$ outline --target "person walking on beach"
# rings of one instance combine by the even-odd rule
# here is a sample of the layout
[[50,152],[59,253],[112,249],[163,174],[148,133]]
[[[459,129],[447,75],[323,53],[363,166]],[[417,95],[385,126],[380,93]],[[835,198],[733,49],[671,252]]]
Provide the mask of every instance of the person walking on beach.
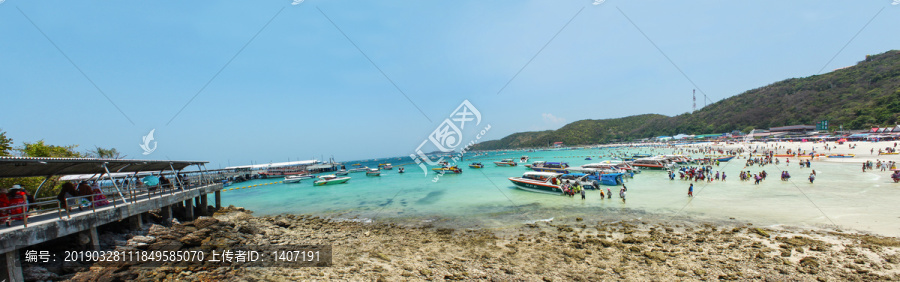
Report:
[[688,195],[689,197],[693,197],[693,184],[690,184],[689,191],[688,190]]

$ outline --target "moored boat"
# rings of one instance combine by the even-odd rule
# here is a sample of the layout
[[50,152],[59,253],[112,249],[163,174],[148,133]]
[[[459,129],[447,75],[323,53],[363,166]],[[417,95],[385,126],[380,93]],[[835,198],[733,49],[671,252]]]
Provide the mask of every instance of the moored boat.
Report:
[[568,163],[562,162],[542,162],[538,164],[538,163],[533,164],[530,168],[535,171],[551,172],[562,173],[569,173],[567,168],[569,167]]
[[446,167],[436,168],[432,168],[432,170],[441,173],[449,173],[458,174],[462,172],[463,171],[456,166],[451,166],[453,167]]
[[335,171],[335,175],[344,176],[349,174],[348,170],[342,169],[340,170],[336,172]]
[[300,175],[286,176],[283,181],[283,183],[297,183],[301,181],[303,179],[310,179],[315,178],[314,176],[306,174],[302,175]]
[[380,176],[381,172],[380,170],[376,169],[369,169],[366,171],[366,175],[369,176]]
[[358,166],[360,167],[356,167],[349,170],[349,172],[365,172],[370,169],[369,168],[364,166]]
[[392,166],[390,163],[386,163],[384,164],[380,164],[378,165],[379,169],[386,170],[392,170],[393,167]]
[[334,175],[322,175],[324,176],[319,176],[318,180],[314,181],[314,186],[320,186],[334,184],[340,184],[345,183],[351,179],[350,177],[341,177]]
[[498,166],[506,166],[508,167],[517,166],[517,163],[512,159],[504,159],[502,160],[497,162],[493,162]]
[[482,168],[485,166],[482,163],[478,162],[474,162],[471,164],[469,164],[469,167],[472,168]]
[[507,178],[520,189],[535,192],[557,194],[561,194],[562,192],[560,185],[554,183],[559,183],[558,177],[563,175],[559,173],[545,172],[537,172],[531,171],[529,172],[525,172],[522,177],[512,177]]
[[830,154],[832,155],[827,155],[828,158],[852,158],[856,156],[853,154]]
[[670,169],[674,168],[674,164],[663,158],[653,157],[644,158],[636,159],[632,165],[634,167],[645,169],[656,169],[663,170]]

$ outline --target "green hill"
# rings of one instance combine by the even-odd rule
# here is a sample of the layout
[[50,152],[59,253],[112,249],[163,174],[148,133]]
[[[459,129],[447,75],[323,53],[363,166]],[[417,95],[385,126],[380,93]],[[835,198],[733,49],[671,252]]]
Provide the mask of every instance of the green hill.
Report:
[[828,120],[832,130],[841,125],[846,129],[862,129],[896,124],[900,119],[900,51],[893,50],[881,54],[867,56],[865,60],[853,66],[814,76],[788,79],[742,93],[709,105],[693,113],[686,113],[672,117],[655,114],[648,114],[612,119],[575,121],[556,130],[516,133],[498,140],[487,141],[474,146],[475,150],[503,149],[546,146],[551,143],[561,141],[568,145],[595,144],[683,133],[688,134],[702,134],[728,132],[735,130],[746,131],[751,128],[766,128],[799,124],[814,124],[821,120]]

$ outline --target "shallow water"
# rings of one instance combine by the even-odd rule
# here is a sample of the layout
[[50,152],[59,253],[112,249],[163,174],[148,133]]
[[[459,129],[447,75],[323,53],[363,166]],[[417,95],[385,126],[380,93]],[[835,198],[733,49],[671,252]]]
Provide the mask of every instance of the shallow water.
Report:
[[[618,196],[618,186],[608,186],[614,194],[612,199],[599,199],[599,191],[588,190],[586,199],[529,192],[517,189],[507,178],[520,176],[528,169],[521,165],[514,167],[496,167],[491,162],[506,158],[532,157],[530,161],[565,161],[574,166],[606,159],[613,153],[671,153],[667,149],[634,148],[630,149],[594,149],[530,152],[511,152],[473,159],[486,164],[484,169],[467,168],[470,159],[459,163],[464,173],[458,175],[448,174],[433,182],[434,173],[425,176],[416,165],[405,165],[406,173],[400,174],[396,168],[399,163],[409,163],[409,158],[386,160],[394,163],[396,169],[384,171],[380,177],[367,176],[363,173],[350,173],[351,179],[347,184],[313,187],[311,179],[293,184],[274,184],[227,191],[222,194],[224,203],[244,207],[262,215],[286,213],[311,214],[344,218],[372,219],[376,221],[447,221],[461,227],[500,227],[556,217],[599,216],[608,219],[630,219],[650,216],[662,218],[672,216],[714,221],[732,220],[752,222],[758,225],[780,225],[834,227],[864,231],[893,236],[900,235],[900,204],[900,184],[892,183],[889,172],[861,172],[857,163],[849,159],[845,163],[813,161],[812,168],[818,173],[815,183],[811,185],[807,179],[810,169],[799,167],[793,158],[791,164],[744,167],[745,159],[736,159],[713,168],[727,173],[728,181],[695,182],[694,198],[687,198],[688,180],[669,180],[665,171],[645,170],[626,182],[628,189],[626,204]],[[770,176],[758,186],[751,181],[739,181],[740,170],[767,171]],[[280,182],[280,179],[263,179],[235,184],[229,189],[262,183]],[[793,177],[790,181],[780,181],[779,176],[782,170],[788,170]],[[370,161],[362,163],[374,168],[379,161]],[[593,161],[584,160],[585,156],[591,156]]]

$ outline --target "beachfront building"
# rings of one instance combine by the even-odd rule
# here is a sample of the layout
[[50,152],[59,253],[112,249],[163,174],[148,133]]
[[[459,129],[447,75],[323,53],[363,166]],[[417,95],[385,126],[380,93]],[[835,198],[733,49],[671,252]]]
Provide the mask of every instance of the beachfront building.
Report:
[[816,126],[812,125],[793,125],[789,126],[775,127],[769,129],[770,132],[780,133],[799,134],[806,134],[807,132],[811,132],[816,130]]
[[692,139],[696,136],[693,135],[679,134],[672,137],[675,140],[688,139]]
[[553,145],[553,147],[561,147],[563,146],[563,142],[554,142]]

